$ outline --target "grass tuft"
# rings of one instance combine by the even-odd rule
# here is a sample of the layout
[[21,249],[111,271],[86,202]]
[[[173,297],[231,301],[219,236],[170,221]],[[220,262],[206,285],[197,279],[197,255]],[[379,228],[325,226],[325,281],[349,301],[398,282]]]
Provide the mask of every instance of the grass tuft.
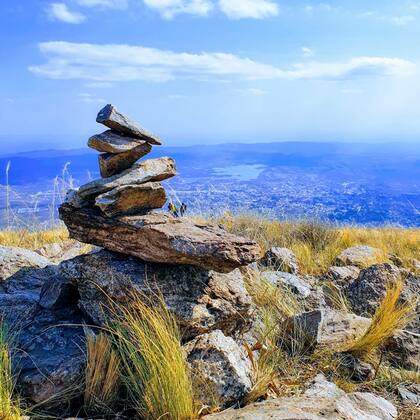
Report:
[[85,406],[87,411],[100,414],[111,413],[117,401],[120,381],[119,373],[120,367],[120,362],[117,354],[112,348],[112,344],[110,338],[106,335],[102,333],[95,335],[91,333],[87,337],[87,356],[85,392],[84,397]]
[[150,419],[164,419],[183,420],[195,418],[195,411],[191,378],[187,361],[181,345],[180,332],[175,318],[167,309],[161,296],[148,297],[133,294],[128,305],[112,308],[112,319],[108,326],[114,338],[114,347],[121,361],[122,369],[122,378],[133,406],[141,418]]
[[12,365],[9,344],[10,340],[10,336],[4,324],[0,321],[0,419],[9,420],[17,420],[23,418],[23,414],[20,408],[19,399],[15,399],[13,395],[15,385],[12,370]]
[[351,353],[356,357],[361,358],[368,358],[374,355],[381,346],[399,330],[403,329],[407,325],[416,306],[416,302],[398,303],[404,285],[404,281],[400,280],[399,281],[390,283],[387,288],[385,296],[375,313],[372,319],[372,323],[364,335],[354,342],[347,351]]

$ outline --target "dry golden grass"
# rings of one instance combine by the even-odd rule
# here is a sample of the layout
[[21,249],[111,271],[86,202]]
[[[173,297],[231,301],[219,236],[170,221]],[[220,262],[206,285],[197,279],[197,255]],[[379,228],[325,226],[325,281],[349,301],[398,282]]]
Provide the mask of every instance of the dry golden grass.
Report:
[[191,377],[185,355],[181,345],[179,328],[174,317],[167,309],[161,296],[155,296],[145,303],[146,296],[132,295],[130,304],[112,308],[112,321],[108,324],[114,338],[114,347],[121,361],[122,369],[122,378],[133,406],[141,418],[150,419],[162,419],[185,420],[195,418],[196,416]]
[[9,246],[25,248],[34,250],[51,243],[60,242],[68,238],[68,234],[67,229],[61,229],[32,231],[22,230],[6,230],[0,231],[0,245],[5,246]]
[[287,247],[294,251],[299,261],[302,273],[307,274],[319,275],[325,273],[339,253],[350,246],[361,245],[368,245],[378,248],[381,252],[375,260],[366,263],[370,264],[384,262],[388,262],[388,254],[392,253],[401,258],[405,267],[415,271],[415,267],[413,263],[414,258],[419,259],[420,253],[420,230],[389,227],[375,229],[360,227],[338,227],[320,222],[312,221],[304,222],[283,222],[276,220],[265,219],[258,216],[248,215],[231,216],[228,212],[224,217],[215,220],[231,232],[243,235],[257,241],[264,251],[273,246]]
[[101,333],[97,335],[91,334],[87,336],[87,358],[84,401],[86,409],[89,413],[96,413],[100,414],[111,413],[118,398],[119,387],[120,383],[120,361],[116,353],[112,348],[111,341],[107,335]]
[[404,284],[402,280],[389,284],[384,298],[375,313],[372,319],[372,323],[364,335],[354,342],[347,350],[355,356],[359,358],[368,358],[374,355],[379,348],[383,344],[399,330],[403,329],[409,321],[416,306],[416,302],[398,303]]
[[0,322],[0,419],[5,420],[18,420],[23,418],[23,414],[20,408],[18,399],[15,399],[13,394],[14,390],[14,380],[12,372],[12,367],[11,356],[9,346],[9,336],[4,325]]

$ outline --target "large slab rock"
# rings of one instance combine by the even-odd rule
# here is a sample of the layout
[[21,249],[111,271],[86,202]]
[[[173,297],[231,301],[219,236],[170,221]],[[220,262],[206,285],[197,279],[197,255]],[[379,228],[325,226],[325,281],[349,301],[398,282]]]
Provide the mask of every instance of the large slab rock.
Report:
[[113,106],[113,105],[109,104],[99,111],[96,121],[106,126],[119,132],[124,133],[130,136],[136,137],[144,140],[151,144],[160,145],[162,144],[159,138],[146,130],[122,114]]
[[122,306],[128,303],[132,292],[138,292],[142,295],[149,295],[153,290],[161,293],[169,309],[176,315],[183,330],[185,339],[220,328],[227,335],[239,334],[247,328],[255,308],[245,286],[244,279],[238,269],[226,275],[189,266],[178,266],[146,263],[136,258],[103,250],[63,262],[59,267],[61,276],[68,281],[63,284],[66,288],[69,282],[77,286],[80,297],[78,306],[98,325],[104,325],[107,307],[109,307],[109,298]]
[[23,268],[42,268],[52,263],[48,259],[32,251],[25,249],[14,247],[0,246],[0,283]]
[[231,337],[226,337],[219,329],[208,334],[204,334],[199,336],[184,346],[191,369],[193,378],[198,389],[201,402],[211,407],[215,398],[220,406],[226,408],[239,402],[252,389],[252,366],[250,361],[246,354]]
[[264,256],[260,261],[260,264],[270,267],[283,272],[287,272],[293,274],[297,274],[299,269],[297,258],[291,250],[287,248],[273,247],[268,250]]
[[144,141],[137,138],[128,136],[111,130],[108,130],[102,133],[97,134],[89,138],[88,143],[89,147],[98,151],[102,153],[107,153],[118,154],[131,151],[133,148],[143,147],[146,154],[150,152],[151,148],[150,144]]
[[221,272],[229,272],[241,266],[249,264],[258,259],[260,250],[259,246],[255,242],[228,233],[219,227],[204,224],[194,223],[186,218],[179,219],[163,213],[153,213],[137,216],[128,216],[111,219],[103,216],[99,210],[86,208],[77,210],[68,205],[62,205],[59,210],[61,218],[67,226],[71,237],[82,242],[98,245],[110,250],[138,257],[146,261],[173,264],[187,264]]
[[364,318],[347,312],[330,309],[323,309],[304,313],[290,318],[286,321],[286,335],[290,335],[292,339],[298,337],[308,346],[312,348],[319,346],[343,346],[362,336],[366,331],[370,325],[371,321],[369,318]]
[[141,145],[136,147],[129,151],[117,154],[108,153],[100,154],[98,158],[100,173],[103,178],[107,178],[120,173],[130,168],[136,161],[150,152],[150,145],[145,143],[148,147]]
[[348,248],[343,251],[337,256],[335,260],[335,264],[339,266],[356,266],[362,268],[366,267],[374,262],[382,252],[378,249],[370,246],[363,245],[359,245]]
[[144,184],[123,186],[119,187],[100,195],[95,199],[95,203],[106,216],[113,217],[123,215],[127,215],[140,214],[152,209],[158,209],[163,207],[167,199],[165,190],[160,183],[153,183],[149,182]]
[[263,402],[252,404],[238,410],[229,410],[216,414],[206,416],[202,419],[212,420],[317,420],[392,420],[397,418],[397,410],[393,404],[381,397],[368,393],[361,393],[360,392],[340,396],[322,397],[314,396],[286,397],[268,400]]
[[163,158],[153,159],[136,164],[131,168],[121,173],[108,178],[104,178],[92,181],[82,186],[76,191],[73,190],[69,192],[66,198],[66,203],[76,208],[80,208],[95,204],[94,201],[97,196],[116,188],[128,185],[136,185],[143,184],[147,182],[158,182],[172,177],[176,175],[176,166],[174,160],[164,156]]

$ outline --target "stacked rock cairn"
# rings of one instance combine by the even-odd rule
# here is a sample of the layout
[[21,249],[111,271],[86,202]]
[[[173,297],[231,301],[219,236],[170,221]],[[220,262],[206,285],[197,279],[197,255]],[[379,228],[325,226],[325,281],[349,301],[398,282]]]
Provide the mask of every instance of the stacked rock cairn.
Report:
[[68,228],[71,237],[82,242],[100,246],[109,250],[141,258],[145,261],[174,264],[187,264],[221,272],[229,272],[240,266],[248,265],[258,259],[260,251],[258,245],[254,242],[228,233],[218,226],[194,223],[189,218],[178,218],[164,212],[152,211],[164,207],[167,200],[167,194],[160,182],[176,175],[175,161],[168,156],[136,162],[151,151],[153,145],[162,145],[160,139],[123,115],[112,105],[106,105],[98,114],[96,121],[108,127],[108,131],[92,136],[88,141],[88,146],[100,152],[99,163],[101,178],[88,183],[75,190],[69,191],[66,199],[59,209],[60,216]]

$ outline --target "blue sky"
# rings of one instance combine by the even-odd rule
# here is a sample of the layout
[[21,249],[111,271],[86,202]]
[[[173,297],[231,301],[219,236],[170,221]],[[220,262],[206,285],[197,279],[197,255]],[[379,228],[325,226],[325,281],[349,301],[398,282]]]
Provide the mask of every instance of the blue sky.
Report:
[[326,2],[287,0],[2,0],[0,8],[1,61],[0,74],[0,139],[3,152],[49,147],[60,148],[83,147],[89,135],[102,130],[95,122],[96,112],[107,103],[112,103],[171,145],[300,140],[305,141],[418,142],[420,134],[420,1],[392,0],[354,0]]

